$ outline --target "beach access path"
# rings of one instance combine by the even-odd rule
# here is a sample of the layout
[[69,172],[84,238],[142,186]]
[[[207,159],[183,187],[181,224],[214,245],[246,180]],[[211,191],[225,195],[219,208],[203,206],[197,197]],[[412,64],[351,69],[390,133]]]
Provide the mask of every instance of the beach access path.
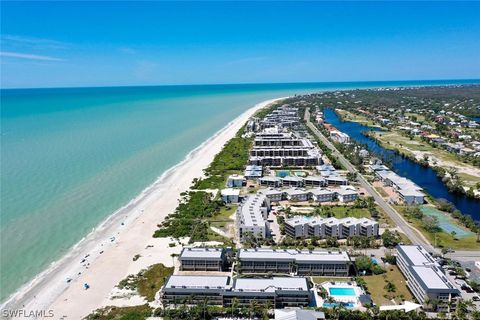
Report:
[[[41,310],[52,311],[55,319],[81,319],[96,309],[108,305],[110,294],[115,286],[129,274],[148,266],[136,264],[133,258],[136,254],[143,253],[147,247],[153,246],[155,254],[145,261],[164,264],[169,267],[173,264],[168,242],[154,239],[152,235],[164,218],[175,210],[181,192],[188,190],[194,178],[203,176],[203,171],[211,162],[227,141],[234,137],[237,132],[256,111],[274,102],[286,98],[278,98],[259,103],[243,113],[188,155],[184,161],[167,172],[129,204],[112,215],[61,259],[18,291],[1,307],[2,311],[24,310],[27,312]],[[86,283],[91,287],[84,289]]]

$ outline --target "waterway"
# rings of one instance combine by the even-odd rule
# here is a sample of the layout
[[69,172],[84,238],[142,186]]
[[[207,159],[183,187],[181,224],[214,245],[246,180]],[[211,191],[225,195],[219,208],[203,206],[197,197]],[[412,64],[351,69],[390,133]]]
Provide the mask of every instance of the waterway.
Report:
[[480,200],[472,199],[462,195],[451,193],[433,169],[420,165],[413,161],[381,146],[374,140],[362,134],[363,131],[373,130],[380,131],[380,129],[368,127],[355,122],[346,121],[342,121],[336,113],[331,109],[324,109],[325,120],[346,134],[359,143],[366,145],[368,150],[384,161],[388,161],[390,168],[398,174],[411,180],[421,187],[433,197],[439,199],[445,199],[454,204],[456,208],[464,214],[471,215],[476,222],[480,222]]

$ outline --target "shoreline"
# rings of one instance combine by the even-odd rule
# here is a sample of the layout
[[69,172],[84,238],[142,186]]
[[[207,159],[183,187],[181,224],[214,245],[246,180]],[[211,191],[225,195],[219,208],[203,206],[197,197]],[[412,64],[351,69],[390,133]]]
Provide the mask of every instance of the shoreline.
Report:
[[[193,178],[203,176],[203,170],[209,165],[213,158],[255,112],[274,102],[287,98],[281,97],[260,102],[245,111],[187,154],[183,160],[165,171],[150,185],[128,203],[110,215],[58,260],[53,262],[44,270],[27,283],[23,285],[0,306],[3,315],[4,311],[23,310],[27,312],[42,310],[48,315],[48,310],[53,310],[55,318],[64,317],[70,319],[82,318],[101,305],[104,299],[118,282],[128,275],[133,256],[143,250],[148,243],[153,241],[153,232],[161,221],[174,210],[181,192],[189,189]],[[89,283],[92,287],[88,290],[83,289],[83,283]],[[72,297],[77,308],[73,308],[70,304]],[[73,279],[67,284],[67,278]],[[19,314],[21,318],[27,314]]]

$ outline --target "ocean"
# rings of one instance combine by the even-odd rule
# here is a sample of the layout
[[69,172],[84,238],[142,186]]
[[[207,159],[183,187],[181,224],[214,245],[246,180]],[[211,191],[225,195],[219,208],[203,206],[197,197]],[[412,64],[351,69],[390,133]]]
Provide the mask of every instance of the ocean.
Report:
[[107,217],[132,199],[153,182],[165,171],[179,162],[192,150],[254,104],[272,98],[322,90],[396,86],[412,86],[471,83],[476,81],[421,81],[261,84],[133,87],[35,89],[1,89],[1,133],[0,290],[0,300],[3,301],[17,289],[58,259]]

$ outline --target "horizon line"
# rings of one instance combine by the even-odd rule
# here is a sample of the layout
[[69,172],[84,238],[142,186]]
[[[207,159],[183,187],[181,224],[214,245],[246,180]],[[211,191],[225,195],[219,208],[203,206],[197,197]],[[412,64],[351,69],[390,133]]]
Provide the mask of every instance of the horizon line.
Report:
[[204,83],[182,84],[156,84],[134,85],[136,84],[128,85],[110,85],[88,86],[78,85],[80,86],[63,86],[41,87],[8,87],[6,88],[0,87],[0,91],[7,90],[21,90],[44,89],[80,89],[103,88],[115,88],[138,87],[138,88],[145,87],[177,87],[188,86],[192,87],[197,86],[223,86],[246,85],[290,84],[326,84],[330,83],[334,84],[339,83],[365,83],[388,82],[416,82],[427,81],[431,82],[448,81],[469,81],[480,82],[480,78],[454,78],[450,79],[406,79],[384,80],[362,80],[340,81],[310,81],[288,82],[249,82],[227,83]]

